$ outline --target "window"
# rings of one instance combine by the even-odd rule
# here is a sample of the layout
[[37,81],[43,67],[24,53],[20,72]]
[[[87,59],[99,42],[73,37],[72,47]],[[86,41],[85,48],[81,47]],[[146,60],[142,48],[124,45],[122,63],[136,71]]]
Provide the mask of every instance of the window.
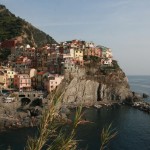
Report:
[[19,95],[19,97],[25,97],[25,95]]

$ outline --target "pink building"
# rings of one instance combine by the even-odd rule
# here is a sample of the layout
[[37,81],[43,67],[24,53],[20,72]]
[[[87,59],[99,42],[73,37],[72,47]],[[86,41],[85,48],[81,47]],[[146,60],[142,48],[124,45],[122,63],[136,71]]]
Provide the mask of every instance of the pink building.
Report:
[[102,56],[102,50],[100,48],[96,47],[95,50],[95,56],[100,57]]
[[21,91],[30,91],[31,89],[31,79],[29,75],[27,74],[17,74],[19,75],[15,75],[14,78],[14,86],[16,87]]
[[84,52],[84,55],[91,56],[101,57],[102,56],[102,52],[100,48],[98,47],[95,47],[91,48],[86,48]]
[[31,59],[28,59],[28,57],[24,57],[23,60],[23,64],[28,65],[32,64],[31,63]]

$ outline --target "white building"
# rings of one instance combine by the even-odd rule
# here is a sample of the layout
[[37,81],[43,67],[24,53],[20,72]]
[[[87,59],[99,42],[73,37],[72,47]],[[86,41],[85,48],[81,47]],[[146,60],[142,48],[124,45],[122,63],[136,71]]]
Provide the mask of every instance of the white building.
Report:
[[56,75],[55,76],[51,75],[47,78],[49,78],[48,87],[47,91],[48,90],[50,92],[54,91],[62,81],[64,78],[64,76],[60,76]]
[[37,70],[33,68],[30,70],[30,78],[35,77],[37,74]]

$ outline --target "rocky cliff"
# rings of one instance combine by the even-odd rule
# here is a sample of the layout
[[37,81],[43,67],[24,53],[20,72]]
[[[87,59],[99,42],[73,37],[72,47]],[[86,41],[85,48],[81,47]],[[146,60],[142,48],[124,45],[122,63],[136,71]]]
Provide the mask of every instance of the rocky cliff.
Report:
[[77,71],[73,73],[65,73],[65,79],[60,86],[58,90],[60,92],[64,92],[63,100],[63,104],[68,105],[72,107],[81,105],[86,106],[101,105],[106,104],[108,105],[114,103],[120,103],[127,99],[130,99],[132,96],[132,92],[131,92],[128,84],[128,80],[123,71],[119,67],[103,67],[98,64],[94,64],[90,63],[91,64],[86,65],[83,67],[79,67],[78,71]]

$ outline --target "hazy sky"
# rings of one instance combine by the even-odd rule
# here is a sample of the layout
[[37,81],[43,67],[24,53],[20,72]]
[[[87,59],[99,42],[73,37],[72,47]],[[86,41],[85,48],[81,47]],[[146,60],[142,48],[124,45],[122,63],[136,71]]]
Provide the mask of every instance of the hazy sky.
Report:
[[77,39],[96,42],[96,44],[100,44],[111,48],[115,59],[117,59],[121,67],[127,75],[150,75],[150,35],[150,0],[0,0],[0,3],[6,6],[11,12],[20,17],[24,19],[45,32],[54,38],[57,42],[68,40]]

